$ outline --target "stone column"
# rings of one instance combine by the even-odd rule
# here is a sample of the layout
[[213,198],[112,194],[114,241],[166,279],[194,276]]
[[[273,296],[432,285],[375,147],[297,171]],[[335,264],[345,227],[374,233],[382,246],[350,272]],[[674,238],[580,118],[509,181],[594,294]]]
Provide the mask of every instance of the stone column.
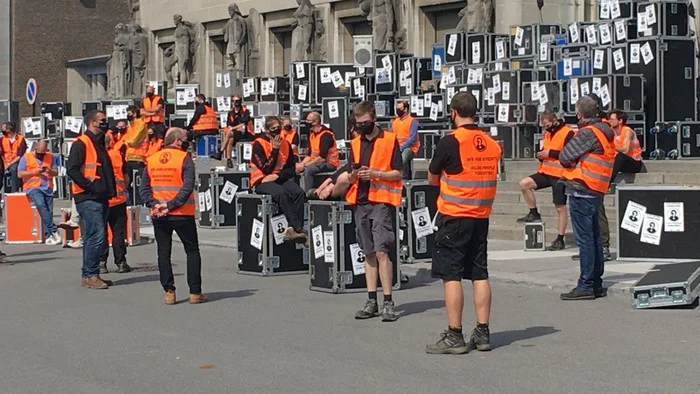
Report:
[[494,33],[509,34],[510,32],[510,26],[522,24],[523,5],[523,1],[503,0],[495,0],[495,9],[494,11],[496,18],[494,29]]

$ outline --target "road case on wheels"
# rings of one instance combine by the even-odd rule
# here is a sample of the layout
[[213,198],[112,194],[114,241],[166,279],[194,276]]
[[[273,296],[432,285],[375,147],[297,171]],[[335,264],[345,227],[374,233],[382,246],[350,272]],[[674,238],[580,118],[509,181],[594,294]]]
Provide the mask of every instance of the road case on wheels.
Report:
[[433,219],[437,212],[437,200],[439,192],[439,187],[429,185],[427,180],[413,180],[404,182],[404,200],[399,212],[400,226],[400,254],[402,261],[406,263],[427,262],[432,261],[432,253],[435,246],[435,235],[433,225]]
[[248,171],[236,171],[228,170],[222,171],[212,170],[208,173],[202,173],[198,174],[199,181],[198,186],[200,212],[199,221],[199,226],[213,228],[232,227],[236,227],[238,217],[235,202],[235,195],[248,193],[250,188],[249,182],[250,174]]
[[692,304],[700,293],[700,261],[693,261],[689,262],[656,265],[648,272],[630,289],[633,294],[633,308],[640,309],[684,305]]
[[[310,232],[309,237],[309,268],[310,290],[335,293],[356,292],[363,291],[366,287],[364,262],[366,257],[360,248],[356,240],[354,216],[350,206],[345,201],[308,201],[308,212]],[[400,289],[400,270],[398,262],[398,243],[395,242],[389,257],[393,267],[392,283],[394,289]],[[394,228],[398,230],[398,212],[395,217]]]
[[237,215],[239,219],[237,229],[238,261],[237,269],[239,273],[266,276],[277,274],[306,273],[309,269],[309,259],[308,250],[303,245],[282,241],[282,235],[288,226],[286,219],[269,195],[247,194],[239,194],[236,198]]

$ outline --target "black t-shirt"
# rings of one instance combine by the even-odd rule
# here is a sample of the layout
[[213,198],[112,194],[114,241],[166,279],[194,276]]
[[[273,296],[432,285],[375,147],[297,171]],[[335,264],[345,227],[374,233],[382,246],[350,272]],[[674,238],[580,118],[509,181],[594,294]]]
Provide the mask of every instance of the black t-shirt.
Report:
[[[266,153],[261,143],[254,143],[251,161],[266,175],[272,174],[277,161],[277,157],[279,153],[279,149],[272,149],[269,156]],[[278,174],[279,177],[277,183],[281,184],[294,177],[295,175],[295,168],[296,158],[292,151],[291,146],[289,146],[289,155],[282,170]],[[270,142],[270,139],[267,135],[263,134],[257,138]],[[287,140],[283,140],[282,144],[288,144]]]
[[[382,129],[379,134],[375,138],[370,141],[363,136],[359,137],[361,142],[360,147],[360,165],[369,167],[370,161],[376,140],[384,136],[384,132]],[[369,191],[371,183],[370,181],[359,181],[358,186],[357,204],[364,204],[369,203]],[[399,144],[396,140],[391,158],[385,158],[391,160],[391,169],[393,170],[402,171],[403,164]]]
[[250,113],[246,108],[244,111],[242,108],[240,112],[234,112],[233,110],[228,112],[227,121],[227,127],[233,127],[237,126],[241,124],[246,124],[250,122]]
[[[429,173],[436,175],[440,175],[444,171],[448,174],[453,175],[460,174],[463,170],[460,154],[460,148],[459,143],[453,135],[449,135],[440,139],[433,154],[429,167]],[[475,125],[465,125],[461,127],[471,130],[482,130]]]
[[[330,132],[323,135],[320,140],[320,147],[319,145],[320,150],[319,157],[326,159],[328,155],[328,151],[334,146],[335,142],[333,131],[329,129],[324,127],[318,132],[320,133],[327,129]],[[298,137],[298,132],[297,135]]]

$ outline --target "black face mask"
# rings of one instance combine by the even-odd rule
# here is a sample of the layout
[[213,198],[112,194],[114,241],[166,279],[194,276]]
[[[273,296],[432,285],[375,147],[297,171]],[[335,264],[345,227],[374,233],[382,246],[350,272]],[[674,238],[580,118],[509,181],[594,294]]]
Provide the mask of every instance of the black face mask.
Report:
[[109,129],[109,123],[106,121],[102,122],[101,122],[98,127],[103,132],[107,132]]
[[374,130],[375,124],[374,122],[370,122],[368,123],[362,123],[356,124],[355,129],[360,133],[364,135],[366,135],[371,134]]
[[549,126],[551,127],[546,128],[547,131],[552,132],[556,131],[558,129],[559,125],[557,124],[553,125]]
[[188,151],[190,144],[190,142],[188,141],[183,141],[181,144],[181,149],[184,151]]
[[284,130],[289,131],[293,130],[292,129],[292,126],[290,125],[285,125],[284,128]]
[[126,128],[116,128],[116,132],[121,134],[126,132]]
[[154,96],[154,93],[152,92],[148,92],[147,91],[146,96],[150,98],[150,97]]
[[127,120],[131,122],[132,121],[136,118],[135,117],[134,115],[127,115]]
[[151,133],[149,133],[148,136],[149,139],[153,139],[155,136],[155,134]]
[[233,104],[235,107],[239,107],[240,108],[242,104],[243,103],[239,100],[235,100],[233,103]]
[[398,117],[402,117],[405,113],[405,111],[403,109],[399,110],[400,109],[396,109],[396,113]]

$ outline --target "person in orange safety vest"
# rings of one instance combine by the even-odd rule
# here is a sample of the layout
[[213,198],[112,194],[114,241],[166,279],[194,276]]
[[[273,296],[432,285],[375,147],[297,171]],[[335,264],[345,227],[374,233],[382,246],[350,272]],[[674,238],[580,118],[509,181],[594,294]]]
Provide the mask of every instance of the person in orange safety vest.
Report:
[[303,175],[303,187],[307,192],[314,187],[314,176],[319,173],[336,171],[340,163],[336,140],[334,132],[321,123],[321,115],[317,112],[310,112],[306,117],[306,122],[309,127],[308,144],[309,142],[309,154],[303,160],[296,164],[296,171]]
[[410,114],[409,105],[407,101],[403,100],[396,100],[396,116],[389,125],[389,130],[395,133],[399,142],[400,150],[402,154],[403,168],[403,180],[410,180],[412,177],[412,163],[413,159],[418,153],[420,146],[420,141],[418,137],[418,120],[414,119]]
[[644,168],[642,157],[643,150],[635,132],[627,124],[627,114],[620,110],[613,110],[608,115],[610,125],[615,133],[615,138],[614,140],[615,148],[618,153],[615,159],[611,181],[612,182],[619,172],[623,173],[634,174],[641,172]]

